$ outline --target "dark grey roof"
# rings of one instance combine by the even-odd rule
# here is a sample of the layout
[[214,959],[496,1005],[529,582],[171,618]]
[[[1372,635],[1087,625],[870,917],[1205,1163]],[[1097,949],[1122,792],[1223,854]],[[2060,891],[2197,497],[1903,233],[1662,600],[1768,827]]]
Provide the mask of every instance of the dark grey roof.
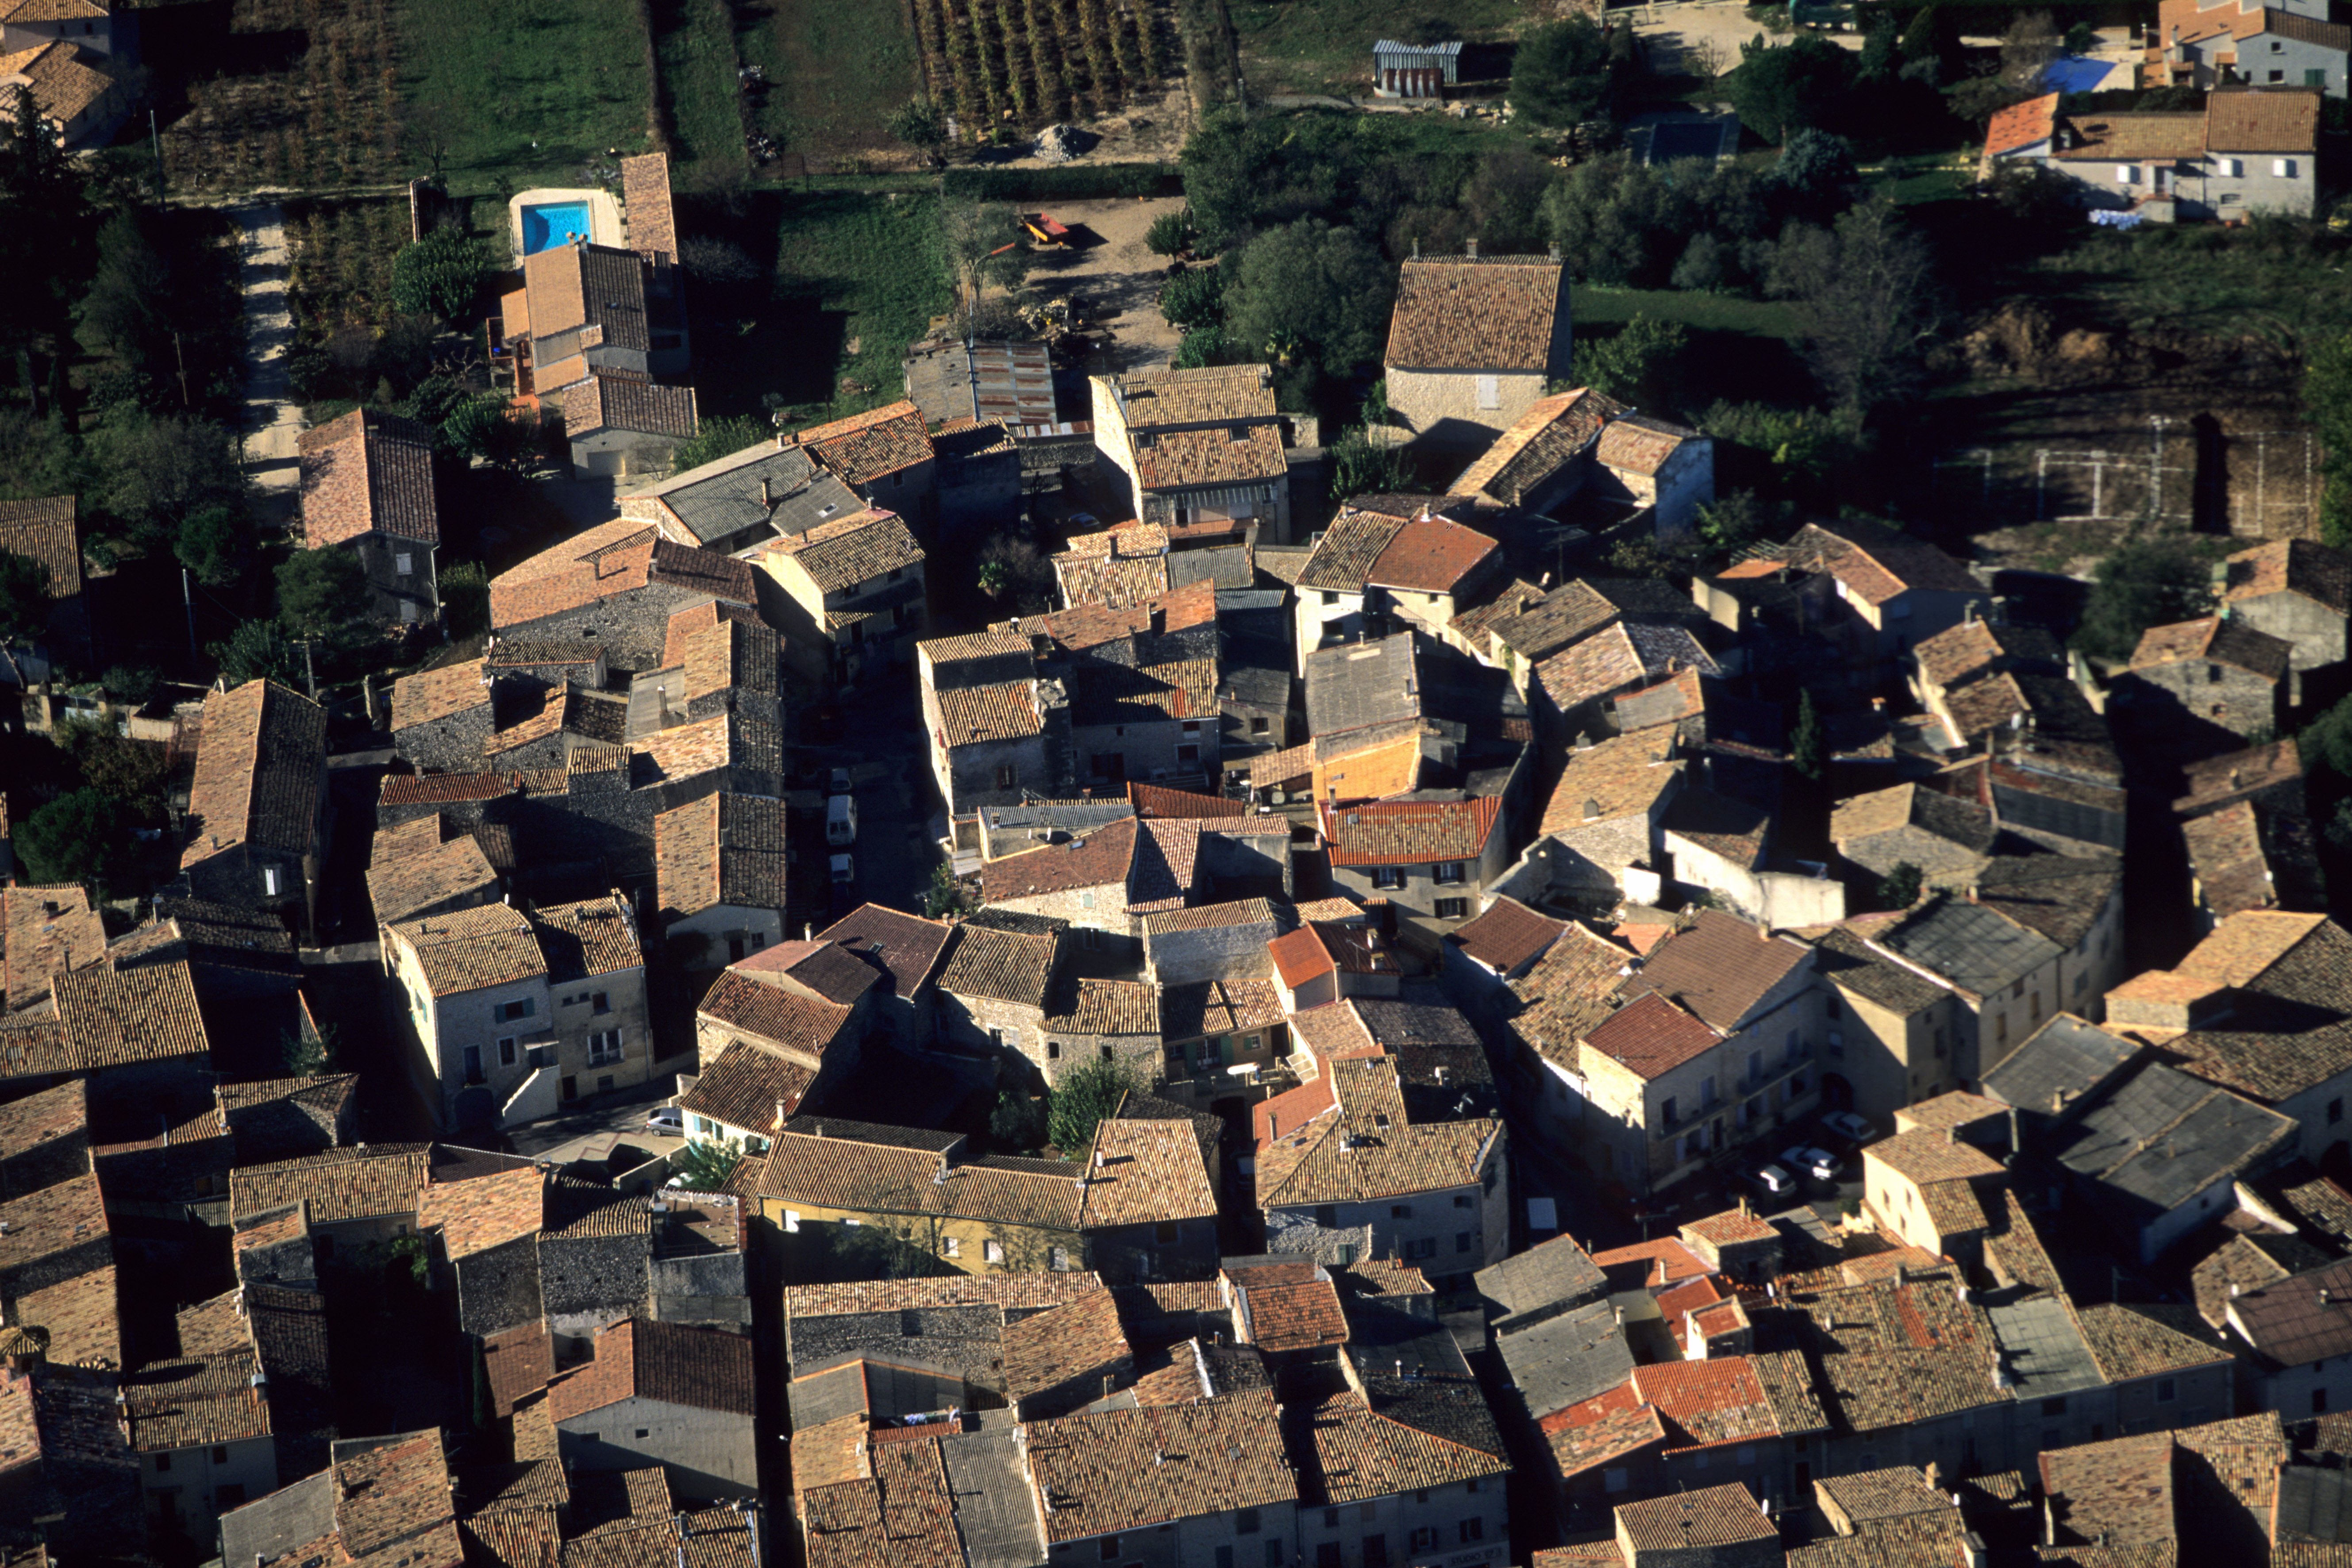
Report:
[[796,535],[824,521],[857,511],[864,504],[837,478],[821,469],[805,448],[762,444],[702,465],[644,492],[665,502],[699,543],[709,544],[767,526],[784,535]]
[[224,1512],[219,1521],[224,1551],[236,1551],[239,1563],[271,1562],[300,1547],[333,1533],[337,1484],[331,1470],[322,1470],[239,1508]]
[[1514,1322],[1522,1327],[1599,1298],[1608,1286],[1605,1274],[1580,1245],[1565,1234],[1475,1272],[1475,1281],[1499,1333],[1510,1332]]
[[1418,649],[1414,633],[1403,632],[1381,639],[1339,644],[1308,653],[1306,663],[1305,704],[1310,735],[1319,737],[1381,724],[1412,719],[1422,712]]
[[2144,1049],[2070,1014],[2059,1014],[1981,1076],[1981,1092],[1988,1096],[2026,1111],[2053,1114],[2057,1109],[2061,1090],[2071,1101],[2090,1093],[2124,1070]]
[[[845,1357],[835,1366],[796,1375],[788,1385],[790,1430],[804,1430],[850,1414],[868,1413],[876,1419],[891,1421],[961,1401],[952,1395],[942,1400],[943,1385],[961,1385],[962,1369],[951,1362],[928,1366],[920,1355],[893,1351],[891,1362],[870,1360],[855,1354]],[[908,1344],[906,1352],[919,1352],[919,1344]]]
[[2328,1543],[2352,1542],[2352,1471],[2313,1465],[2295,1465],[2283,1468],[2279,1472],[2274,1504],[2273,1534],[2282,1544],[2294,1540],[2310,1540]]
[[2063,950],[2044,937],[1991,910],[1951,898],[1940,898],[1879,937],[1880,945],[1923,969],[1982,997],[1988,997],[2057,958]]
[[1634,1361],[1612,1302],[1603,1300],[1542,1320],[1522,1330],[1497,1336],[1497,1348],[1508,1377],[1534,1419],[1620,1386],[1632,1375]]
[[2168,1067],[2152,1062],[2087,1103],[2045,1145],[2052,1155],[2074,1173],[2097,1183],[2094,1202],[2103,1194],[2131,1200],[2125,1207],[2167,1213],[2221,1181],[2261,1165],[2297,1131],[2294,1120]]
[[2065,1302],[2054,1295],[2035,1294],[2001,1306],[1988,1305],[1987,1310],[2008,1371],[2016,1378],[2015,1397],[2019,1402],[2051,1397],[2105,1385],[2097,1363]]
[[970,1568],[1027,1568],[1046,1559],[1046,1548],[1021,1447],[1021,1432],[1017,1429],[966,1434],[939,1445],[954,1501],[954,1521]]
[[1497,1456],[1504,1450],[1490,1407],[1451,1332],[1436,1322],[1377,1302],[1360,1301],[1348,1304],[1349,1343],[1344,1347],[1373,1412],[1454,1443]]
[[1071,922],[1064,919],[991,906],[976,911],[963,920],[962,925],[992,929],[1028,936],[1054,936],[1067,932]]
[[1833,983],[1901,1016],[1909,1017],[1932,1007],[1950,994],[1942,988],[1872,950],[1863,939],[1842,928],[1829,931],[1817,942],[1816,969]]
[[1052,801],[980,807],[979,812],[986,831],[991,834],[1060,829],[1072,833],[1091,831],[1136,815],[1131,800],[1100,801]]

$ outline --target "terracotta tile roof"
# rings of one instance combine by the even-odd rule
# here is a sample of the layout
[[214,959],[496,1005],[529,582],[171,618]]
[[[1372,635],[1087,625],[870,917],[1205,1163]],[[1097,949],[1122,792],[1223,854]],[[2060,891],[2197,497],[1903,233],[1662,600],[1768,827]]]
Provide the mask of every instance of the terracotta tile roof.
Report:
[[1279,991],[1271,981],[1260,979],[1222,979],[1163,987],[1160,1003],[1160,1029],[1164,1040],[1173,1041],[1271,1027],[1280,1023],[1284,1016]]
[[782,801],[766,798],[719,793],[660,814],[655,819],[655,856],[657,894],[664,920],[674,919],[723,904],[781,910],[785,907],[787,884],[786,810]]
[[1806,962],[1811,950],[1790,937],[1776,936],[1737,916],[1717,911],[1703,911],[1694,924],[1655,948],[1623,988],[1629,997],[1654,990],[1662,993],[1720,1030],[1734,1031],[1752,1008],[1790,972]]
[[[1534,676],[1556,708],[1564,714],[1623,688],[1672,675],[1686,666],[1706,674],[1719,674],[1717,665],[1687,631],[1678,626],[1638,625],[1617,621],[1535,665]],[[1496,634],[1507,638],[1510,627],[1507,622]]]
[[930,977],[953,932],[952,926],[868,903],[819,934],[819,940],[828,940],[878,968],[889,980],[897,998],[908,999]]
[[2171,803],[2176,815],[2185,816],[2243,797],[2302,780],[2304,770],[2296,741],[2291,738],[2187,764],[2183,768],[2186,790]]
[[438,998],[547,975],[547,959],[534,936],[531,920],[506,904],[489,904],[392,925],[392,938],[412,950],[432,994]]
[[940,1438],[920,1437],[911,1441],[866,1444],[871,1475],[856,1475],[820,1485],[800,1477],[803,1436],[794,1439],[797,1498],[808,1568],[963,1568],[965,1558]]
[[2234,553],[2226,559],[2221,596],[2225,603],[2289,591],[2303,596],[2340,615],[2352,613],[2352,557],[2314,540],[2297,538],[2275,541]]
[[1805,570],[1825,571],[1874,605],[1882,605],[1906,591],[1916,590],[1983,595],[1985,589],[1964,564],[1936,546],[1870,523],[1855,520],[1831,525],[1808,524],[1788,546],[1789,560]]
[[53,600],[69,599],[82,592],[83,574],[78,527],[77,498],[69,496],[0,501],[0,551],[26,557],[47,568],[47,593]]
[[1630,413],[1611,423],[1602,432],[1596,448],[1597,460],[1607,467],[1649,476],[1656,475],[1685,442],[1699,439],[1698,432],[1639,414]]
[[1366,1201],[1414,1192],[1473,1185],[1500,1137],[1499,1124],[1475,1121],[1412,1124],[1406,1117],[1395,1059],[1381,1057],[1331,1061],[1327,1067],[1338,1107],[1258,1145],[1257,1197],[1261,1208]]
[[628,243],[636,251],[675,256],[677,250],[667,156],[657,152],[620,158],[618,162]]
[[1458,593],[1466,581],[1499,557],[1500,547],[1490,537],[1440,517],[1409,520],[1392,535],[1365,574],[1365,583],[1391,590],[1428,593]]
[[1676,786],[1685,768],[1674,759],[1675,739],[1671,727],[1663,726],[1608,739],[1590,747],[1571,751],[1541,819],[1540,830],[1547,833],[1571,831],[1586,822],[1610,820],[1650,810],[1662,792]]
[[572,244],[539,251],[523,258],[522,269],[532,340],[543,343],[585,328],[601,328],[604,347],[644,352],[651,348],[642,261],[634,251],[591,244]]
[[1004,1323],[1000,1347],[1006,1394],[1013,1402],[1042,1394],[1091,1373],[1096,1374],[1131,1359],[1134,1354],[1122,1327],[1115,1294],[1102,1291]]
[[363,409],[353,411],[299,436],[302,539],[308,549],[350,542],[373,532],[430,545],[439,541],[429,430],[415,421]]
[[1154,723],[1175,719],[1217,719],[1216,665],[1213,658],[1174,661],[1135,667],[1101,663],[1083,664],[1072,672],[1072,723],[1080,727]]
[[1449,486],[1449,495],[1461,496],[1485,495],[1502,504],[1516,505],[1527,491],[1539,486],[1591,449],[1604,424],[1624,412],[1623,405],[1594,390],[1580,388],[1539,399]]
[[1439,861],[1475,861],[1500,822],[1501,797],[1487,796],[1452,801],[1377,801],[1339,808],[1318,801],[1319,824],[1332,865],[1362,866],[1394,865]]
[[562,415],[567,437],[577,440],[603,430],[685,439],[692,438],[699,425],[695,389],[655,383],[631,375],[609,373],[591,368],[591,373],[579,382],[542,395],[542,402],[552,402]]
[[759,1177],[760,1196],[778,1201],[867,1213],[936,1215],[1068,1231],[1075,1229],[1083,1196],[1083,1166],[1074,1163],[994,1156],[950,1164],[949,1155],[961,1144],[960,1135],[852,1123],[831,1118],[797,1117],[777,1134]]
[[1746,800],[1726,796],[1702,787],[1683,790],[1670,805],[1659,823],[1660,830],[1708,852],[1742,869],[1754,871],[1761,861],[1772,823],[1772,813]]
[[379,925],[391,925],[411,920],[417,911],[451,899],[495,897],[499,878],[475,838],[467,833],[443,841],[443,821],[437,814],[379,831],[373,839],[366,881],[373,911]]
[[1160,1035],[1159,987],[1150,983],[1080,977],[1070,984],[1063,995],[1054,999],[1059,1008],[1050,1007],[1041,1025],[1047,1032],[1093,1035]]
[[1680,1448],[1778,1436],[1778,1428],[1762,1387],[1746,1357],[1728,1356],[1636,1367],[1633,1377],[1636,1396],[1656,1407],[1671,1423],[1668,1452]]
[[2231,666],[2273,681],[2284,677],[2294,645],[2235,622],[2210,616],[2200,620],[2150,628],[2143,636],[2132,656],[2129,666],[2134,672],[2179,662],[2200,660]]
[[[2280,90],[2237,89],[2211,93],[2206,106],[2203,148],[2221,152],[2309,153],[2315,150],[2322,93],[2309,89]],[[2352,38],[2340,27],[2330,26],[2328,47],[2342,50]],[[2292,37],[2293,23],[2273,11],[2265,16],[2282,19],[2274,30]]]
[[[673,612],[667,622],[662,664],[663,668],[682,668],[688,663],[688,651],[699,636],[724,622],[732,622],[753,627],[761,625],[754,608],[711,600]],[[562,663],[562,653],[572,645],[562,642],[501,637],[490,656],[493,665],[506,661],[520,664]],[[586,644],[588,658],[602,651],[594,644]]]
[[1632,949],[1598,936],[1581,925],[1573,923],[1527,976],[1509,984],[1523,1009],[1512,1023],[1512,1030],[1547,1060],[1575,1071],[1578,1067],[1579,1043],[1590,1030],[1612,1015],[1612,1001],[1622,973],[1635,956]]
[[105,964],[56,975],[51,981],[57,1017],[48,1027],[31,1025],[0,1034],[0,1071],[11,1076],[50,1071],[89,1072],[101,1068],[206,1055],[210,1043],[197,1002],[191,967],[185,959],[119,968]]
[[1999,110],[1990,121],[1984,150],[1988,157],[1997,157],[2038,142],[2052,140],[2061,95],[2052,92]]
[[624,517],[594,528],[539,553],[491,580],[492,625],[503,632],[658,582],[688,595],[703,594],[737,605],[756,605],[756,569],[721,554],[662,539],[654,524]]
[[1118,393],[1129,429],[1274,418],[1276,413],[1269,367],[1261,365],[1139,371],[1102,378]]
[[698,1006],[698,1018],[761,1040],[773,1041],[782,1050],[818,1058],[840,1037],[853,1013],[849,1006],[806,998],[781,986],[770,985],[730,969],[720,974]]
[[1324,533],[1295,584],[1300,591],[1323,590],[1360,592],[1382,553],[1404,527],[1407,519],[1343,505]]
[[1058,956],[1055,937],[997,930],[967,923],[957,927],[958,938],[938,978],[938,989],[949,995],[980,997],[1043,1009]]
[[1129,798],[1139,817],[1200,820],[1241,818],[1249,815],[1247,806],[1240,801],[1131,780],[1129,785]]
[[1558,312],[1565,307],[1566,285],[1561,262],[1547,256],[1417,258],[1405,262],[1400,276],[1384,363],[1391,368],[1513,371],[1548,371]]
[[1076,605],[1047,615],[1022,618],[1022,633],[999,632],[1021,636],[1025,646],[1028,634],[1047,636],[1065,650],[1080,651],[1143,632],[1171,632],[1214,622],[1215,581],[1204,576],[1157,598],[1118,607],[1098,604]]
[[547,1407],[557,1424],[573,1420],[627,1398],[637,1397],[749,1418],[753,1411],[752,1345],[749,1338],[717,1329],[631,1318],[614,1322],[596,1333],[593,1360],[550,1385]]
[[436,1183],[425,1188],[417,1202],[418,1229],[441,1228],[446,1256],[453,1260],[537,1233],[541,1225],[543,1176],[535,1167],[526,1166],[460,1181]]
[[946,747],[1020,738],[1042,733],[1044,726],[1031,681],[1024,680],[992,685],[938,691],[934,695],[940,715],[940,739]]
[[1645,1080],[1654,1079],[1706,1052],[1727,1037],[1655,992],[1637,998],[1587,1033],[1582,1043],[1618,1062]]
[[230,1176],[230,1210],[236,1221],[299,1202],[306,1204],[309,1224],[316,1226],[394,1215],[415,1214],[428,1179],[427,1145],[380,1145],[366,1148],[345,1148],[266,1165],[237,1167]]
[[252,681],[229,692],[213,692],[205,699],[202,739],[190,788],[188,817],[193,837],[180,858],[183,870],[200,864],[215,854],[247,843],[296,856],[310,852],[326,751],[325,712],[318,704],[272,681]]
[[[26,50],[0,60],[0,73],[11,77],[21,74],[28,78],[35,104],[41,114],[58,125],[68,125],[118,86],[112,77],[94,68],[101,57],[62,40]],[[5,100],[13,100],[14,91],[9,91]]]
[[2165,1375],[2231,1360],[2229,1346],[2197,1338],[2137,1307],[2115,1304],[2096,1304],[2077,1308],[2077,1322],[2103,1375],[2110,1384]]
[[211,1356],[152,1363],[124,1378],[122,1386],[131,1447],[142,1454],[236,1443],[270,1435],[269,1405],[251,1381],[259,1366],[250,1348]]
[[1214,1175],[1203,1162],[1199,1138],[1188,1122],[1116,1119],[1098,1124],[1079,1222],[1088,1230],[1186,1218],[1214,1218],[1218,1212]]
[[901,516],[889,510],[869,509],[827,522],[767,547],[768,556],[793,559],[822,593],[854,592],[863,584],[884,578],[891,571],[921,566],[926,556]]
[[824,938],[782,942],[731,964],[730,973],[757,977],[772,974],[784,977],[791,985],[814,993],[818,999],[845,1006],[853,1004],[880,981],[875,969],[844,947]]
[[730,1041],[717,1058],[701,1070],[693,1088],[677,1102],[680,1109],[735,1128],[764,1134],[796,1113],[815,1076],[812,1070],[775,1053],[739,1040]]
[[1499,896],[1485,912],[1459,927],[1452,935],[1467,956],[1503,975],[1538,957],[1566,931],[1568,923],[1543,915],[1509,896]]
[[1225,1516],[1239,1509],[1272,1507],[1297,1500],[1298,1484],[1286,1462],[1273,1391],[1250,1389],[1189,1405],[1075,1416],[1029,1425],[1029,1468],[1048,1507],[1043,1517],[1049,1544],[1135,1530],[1182,1519]]
[[1773,1239],[1780,1232],[1769,1222],[1745,1207],[1725,1211],[1687,1223],[1682,1228],[1703,1240],[1720,1246]]
[[1914,1182],[1922,1184],[1957,1179],[1972,1179],[2001,1176],[2004,1167],[1977,1145],[1957,1141],[1944,1130],[1923,1128],[1871,1145],[1864,1151],[1865,1160],[1874,1160]]
[[392,689],[390,729],[395,734],[426,724],[438,722],[473,709],[489,707],[493,701],[485,660],[478,659],[422,671],[395,680]]
[[1779,1530],[1744,1484],[1732,1483],[1620,1505],[1614,1510],[1621,1542],[1630,1541],[1635,1552],[1682,1552],[1770,1542],[1777,1550]]
[[2250,801],[2243,800],[2182,823],[2182,833],[2200,899],[2216,917],[2225,917],[2246,911],[2276,907],[2280,901],[2278,886],[2263,841],[2262,812]]
[[1106,1289],[1098,1276],[1088,1271],[919,1277],[892,1281],[787,1286],[780,1292],[780,1306],[795,1320],[951,1306],[984,1305],[1010,1311],[1034,1310],[1055,1305]]
[[904,401],[799,432],[790,438],[845,483],[862,486],[933,459],[934,449],[927,423],[914,402]]
[[1143,603],[1165,594],[1169,587],[1168,567],[1164,556],[1130,555],[1113,558],[1097,556],[1076,558],[1056,557],[1054,563],[1065,603],[1073,608],[1094,605],[1115,609]]
[[94,965],[104,956],[107,942],[102,920],[79,884],[22,885],[0,888],[0,975],[5,977],[5,1008],[20,1009],[49,999],[53,975]]
[[1066,844],[1044,846],[986,862],[982,868],[982,903],[992,904],[1013,899],[1118,883],[1123,900],[1129,870],[1134,862],[1139,828],[1131,817],[1073,838]]

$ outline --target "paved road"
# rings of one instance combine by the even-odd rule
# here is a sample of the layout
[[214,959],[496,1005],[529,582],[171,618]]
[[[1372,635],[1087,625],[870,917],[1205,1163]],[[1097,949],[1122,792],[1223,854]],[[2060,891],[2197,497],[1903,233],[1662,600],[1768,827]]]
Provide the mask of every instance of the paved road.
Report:
[[247,327],[247,356],[242,426],[246,474],[259,494],[263,520],[282,526],[290,521],[299,487],[297,439],[302,429],[300,410],[292,401],[285,363],[294,338],[287,290],[289,256],[281,208],[274,204],[240,206],[232,213],[240,228],[240,281]]

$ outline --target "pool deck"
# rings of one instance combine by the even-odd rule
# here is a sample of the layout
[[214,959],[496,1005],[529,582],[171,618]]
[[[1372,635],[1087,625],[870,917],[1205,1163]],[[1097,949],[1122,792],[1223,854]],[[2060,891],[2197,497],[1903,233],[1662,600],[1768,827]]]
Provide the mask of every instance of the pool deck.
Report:
[[539,188],[520,193],[509,200],[509,235],[518,263],[526,255],[522,216],[525,207],[585,205],[589,213],[590,243],[618,247],[625,245],[625,235],[617,204],[611,193],[600,189]]

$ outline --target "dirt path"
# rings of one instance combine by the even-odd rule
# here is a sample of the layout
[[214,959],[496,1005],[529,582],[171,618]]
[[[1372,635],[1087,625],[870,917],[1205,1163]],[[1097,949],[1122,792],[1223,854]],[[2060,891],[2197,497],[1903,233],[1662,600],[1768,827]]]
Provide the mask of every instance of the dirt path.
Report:
[[1074,227],[1081,226],[1098,242],[1073,251],[1044,254],[1033,267],[1029,280],[1032,292],[1046,299],[1067,296],[1079,302],[1089,323],[1110,329],[1118,369],[1127,370],[1162,366],[1171,359],[1181,337],[1161,317],[1156,302],[1166,275],[1166,259],[1150,252],[1143,240],[1152,222],[1163,213],[1182,209],[1181,198],[1092,200],[1055,203],[1048,209],[1056,219]]
[[299,487],[297,440],[303,427],[300,411],[292,400],[285,362],[294,337],[287,292],[290,256],[278,205],[238,206],[232,214],[240,227],[240,280],[247,331],[242,428],[244,467],[248,480],[260,494],[263,520],[284,526],[291,521]]

